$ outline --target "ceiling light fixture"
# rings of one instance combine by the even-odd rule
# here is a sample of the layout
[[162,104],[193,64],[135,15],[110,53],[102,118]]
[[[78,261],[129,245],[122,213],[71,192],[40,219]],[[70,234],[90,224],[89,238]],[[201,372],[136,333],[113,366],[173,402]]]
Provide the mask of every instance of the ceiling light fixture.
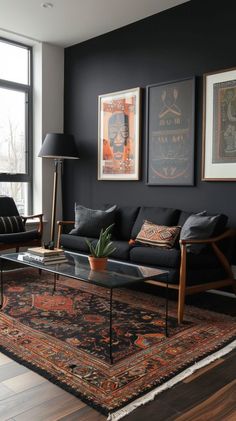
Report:
[[50,9],[54,7],[53,3],[47,2],[45,2],[41,4],[41,7]]

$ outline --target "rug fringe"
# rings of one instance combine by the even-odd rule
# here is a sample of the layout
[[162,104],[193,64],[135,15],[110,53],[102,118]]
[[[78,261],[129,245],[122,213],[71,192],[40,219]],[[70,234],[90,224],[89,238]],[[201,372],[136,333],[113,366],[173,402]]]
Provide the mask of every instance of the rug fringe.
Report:
[[159,394],[163,391],[168,389],[172,387],[201,368],[205,366],[223,356],[229,353],[236,348],[236,340],[226,346],[220,350],[209,356],[196,363],[179,374],[173,378],[162,385],[153,390],[142,397],[137,399],[123,408],[115,412],[109,414],[107,421],[117,421],[129,414],[133,411],[140,406],[145,404],[153,400]]

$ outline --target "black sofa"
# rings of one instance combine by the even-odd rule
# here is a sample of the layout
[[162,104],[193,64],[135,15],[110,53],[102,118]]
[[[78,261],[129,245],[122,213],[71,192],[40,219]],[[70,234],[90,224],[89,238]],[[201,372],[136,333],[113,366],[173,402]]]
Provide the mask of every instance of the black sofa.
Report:
[[[178,290],[178,321],[181,322],[183,318],[185,295],[192,294],[211,289],[220,288],[225,286],[232,285],[236,293],[236,285],[231,268],[233,249],[231,240],[235,235],[235,230],[226,228],[227,217],[221,214],[211,238],[202,240],[198,239],[182,240],[170,249],[166,249],[158,247],[152,247],[139,244],[130,244],[130,239],[135,239],[142,226],[144,220],[148,220],[158,225],[174,226],[178,225],[183,226],[186,220],[192,213],[176,209],[159,207],[131,207],[119,206],[116,211],[113,241],[116,249],[111,258],[128,262],[165,269],[169,271],[169,287]],[[67,250],[88,254],[89,250],[84,237],[64,232],[64,228],[72,225],[75,221],[58,221],[58,245]],[[187,252],[187,247],[191,244],[199,244],[204,244],[204,249],[198,254]],[[163,282],[149,281],[160,286],[165,286]],[[85,237],[96,244],[97,238]]]

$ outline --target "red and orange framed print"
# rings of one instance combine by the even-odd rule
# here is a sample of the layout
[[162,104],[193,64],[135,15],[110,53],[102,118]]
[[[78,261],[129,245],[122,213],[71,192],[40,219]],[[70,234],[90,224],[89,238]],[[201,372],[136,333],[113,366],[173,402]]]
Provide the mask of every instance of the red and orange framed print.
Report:
[[204,112],[203,119],[203,133],[202,174],[202,180],[207,181],[236,181],[236,68],[205,74],[204,77],[204,99],[203,108]]
[[140,88],[131,89],[98,96],[98,180],[139,180],[140,129]]

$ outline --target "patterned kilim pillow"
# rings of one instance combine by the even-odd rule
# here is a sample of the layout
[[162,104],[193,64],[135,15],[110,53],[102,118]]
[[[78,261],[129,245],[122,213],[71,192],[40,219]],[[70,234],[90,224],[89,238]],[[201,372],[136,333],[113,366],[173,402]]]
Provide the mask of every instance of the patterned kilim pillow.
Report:
[[25,231],[25,227],[21,217],[19,216],[4,216],[6,217],[0,216],[0,234],[8,234],[12,233],[23,232]]
[[145,220],[137,237],[136,236],[136,241],[147,245],[166,248],[172,248],[174,245],[176,240],[179,235],[181,228],[180,226],[172,226],[170,227],[157,225],[149,221]]

